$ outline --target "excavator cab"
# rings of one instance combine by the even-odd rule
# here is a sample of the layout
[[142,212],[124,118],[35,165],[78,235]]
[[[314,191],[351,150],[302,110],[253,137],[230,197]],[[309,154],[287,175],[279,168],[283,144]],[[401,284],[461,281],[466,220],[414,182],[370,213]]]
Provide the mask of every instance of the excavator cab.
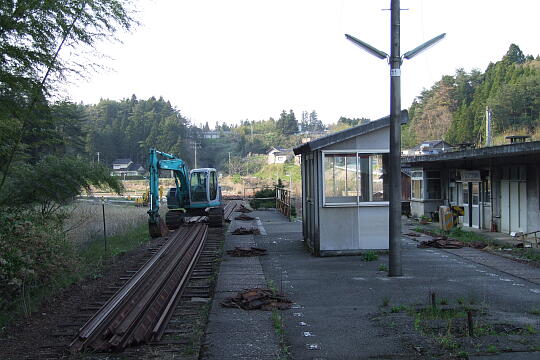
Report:
[[220,200],[218,197],[219,193],[216,170],[212,168],[203,168],[201,169],[195,169],[190,171],[190,201],[192,205],[198,204],[203,205],[206,207],[216,206],[215,202]]

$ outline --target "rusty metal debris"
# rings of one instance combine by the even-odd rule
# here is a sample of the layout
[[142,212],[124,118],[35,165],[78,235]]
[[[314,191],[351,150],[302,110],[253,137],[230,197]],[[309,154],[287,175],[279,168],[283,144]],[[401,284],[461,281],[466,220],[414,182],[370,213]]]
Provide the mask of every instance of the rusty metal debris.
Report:
[[242,257],[261,256],[266,255],[267,250],[265,249],[252,247],[248,248],[235,247],[235,249],[233,250],[227,250],[227,254],[228,254],[235,257]]
[[240,227],[238,228],[237,228],[233,231],[232,232],[233,235],[247,235],[249,234],[260,235],[260,232],[258,228],[248,228]]
[[448,249],[455,249],[464,247],[466,245],[459,241],[455,240],[450,240],[446,238],[442,237],[440,238],[434,238],[430,240],[424,241],[423,241],[416,247],[421,248],[426,248],[430,247]]
[[248,215],[242,214],[240,215],[235,217],[235,220],[238,220],[247,221],[253,220],[257,219]]
[[404,235],[411,237],[420,237],[421,235],[416,233],[410,232],[408,233],[404,233]]
[[477,249],[482,249],[486,248],[489,244],[482,242],[477,242],[465,243],[457,240],[451,239],[445,236],[440,237],[435,237],[430,240],[423,241],[416,247],[421,248],[427,248],[431,247],[435,248],[452,249],[456,249],[465,247],[469,247]]
[[249,213],[253,211],[247,208],[242,204],[238,209],[235,210],[238,212],[245,213]]
[[276,309],[281,310],[285,310],[290,308],[293,302],[287,298],[283,293],[276,293],[272,290],[267,288],[253,288],[251,289],[247,289],[237,294],[236,296],[225,299],[221,304],[222,306],[230,308],[238,308],[246,310],[251,310],[258,309],[268,311]]

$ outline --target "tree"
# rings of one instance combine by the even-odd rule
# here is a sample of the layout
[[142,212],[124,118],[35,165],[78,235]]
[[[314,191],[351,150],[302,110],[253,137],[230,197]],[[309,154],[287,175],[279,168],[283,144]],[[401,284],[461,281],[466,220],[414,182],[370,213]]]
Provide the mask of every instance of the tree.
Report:
[[523,64],[526,60],[526,58],[524,54],[519,47],[515,44],[511,44],[508,51],[507,52],[503,58],[503,61],[507,61],[513,63],[519,64]]
[[309,115],[309,116],[310,131],[320,131],[324,129],[324,126],[321,120],[318,119],[318,116],[315,110],[313,110]]
[[27,208],[38,206],[44,216],[54,212],[80,194],[83,189],[89,191],[93,186],[111,189],[117,193],[121,193],[123,189],[119,179],[110,175],[110,170],[101,164],[86,161],[72,157],[46,156],[34,165],[22,164],[18,166],[8,183],[9,195],[5,195],[0,198],[0,204],[4,206]]
[[288,113],[284,110],[280,113],[280,117],[276,125],[279,132],[284,135],[289,135],[294,134],[298,132],[298,122],[292,109]]
[[70,72],[81,74],[86,64],[66,60],[74,57],[63,58],[58,56],[64,45],[80,51],[80,47],[93,47],[99,39],[113,35],[120,29],[130,29],[134,22],[128,9],[129,0],[59,0],[43,1],[32,0],[28,1],[4,1],[0,3],[0,121],[6,121],[16,126],[12,137],[7,140],[7,160],[2,162],[0,185],[1,192],[16,154],[25,149],[24,143],[25,137],[35,135],[35,131],[42,129],[40,121],[47,120],[48,104],[46,98],[53,86],[48,84],[55,82],[47,80],[61,80]]

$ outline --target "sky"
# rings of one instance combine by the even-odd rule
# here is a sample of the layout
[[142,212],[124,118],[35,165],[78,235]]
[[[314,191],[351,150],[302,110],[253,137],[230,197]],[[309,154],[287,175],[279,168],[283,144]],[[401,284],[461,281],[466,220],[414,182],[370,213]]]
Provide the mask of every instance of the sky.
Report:
[[[325,124],[335,123],[341,116],[377,119],[389,114],[389,64],[369,54],[345,39],[344,34],[348,33],[385,52],[390,53],[390,11],[390,0],[139,0],[136,17],[141,24],[128,33],[117,34],[122,43],[103,42],[97,45],[101,63],[106,69],[90,73],[86,78],[73,80],[66,90],[66,95],[73,101],[93,104],[102,99],[121,100],[134,94],[140,99],[162,96],[195,124],[238,123],[242,120],[265,120],[271,117],[278,118],[282,110],[293,110],[299,119],[302,112],[315,110]],[[428,89],[444,75],[453,75],[457,68],[485,70],[488,64],[500,60],[513,42],[526,54],[540,55],[539,24],[540,0],[401,0],[401,27],[401,54],[442,33],[447,34],[445,39],[412,59],[403,61],[401,75],[402,107],[407,109],[424,88]]]

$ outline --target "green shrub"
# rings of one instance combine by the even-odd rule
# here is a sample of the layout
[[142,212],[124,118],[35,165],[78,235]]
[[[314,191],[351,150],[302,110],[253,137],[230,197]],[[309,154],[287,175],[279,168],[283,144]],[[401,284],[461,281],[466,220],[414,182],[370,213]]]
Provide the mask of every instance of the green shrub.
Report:
[[374,261],[378,259],[378,254],[374,251],[370,250],[366,252],[362,255],[362,260],[367,262],[370,261]]
[[238,184],[242,182],[242,178],[241,177],[239,174],[235,174],[233,175],[232,176],[232,181],[234,184]]
[[63,214],[44,216],[39,212],[30,210],[23,210],[11,208],[1,208],[0,213],[0,292],[2,296],[0,300],[0,308],[2,312],[13,307],[20,296],[28,296],[41,288],[48,286],[57,281],[59,276],[68,272],[76,266],[76,257],[74,249],[66,239],[63,230]]

